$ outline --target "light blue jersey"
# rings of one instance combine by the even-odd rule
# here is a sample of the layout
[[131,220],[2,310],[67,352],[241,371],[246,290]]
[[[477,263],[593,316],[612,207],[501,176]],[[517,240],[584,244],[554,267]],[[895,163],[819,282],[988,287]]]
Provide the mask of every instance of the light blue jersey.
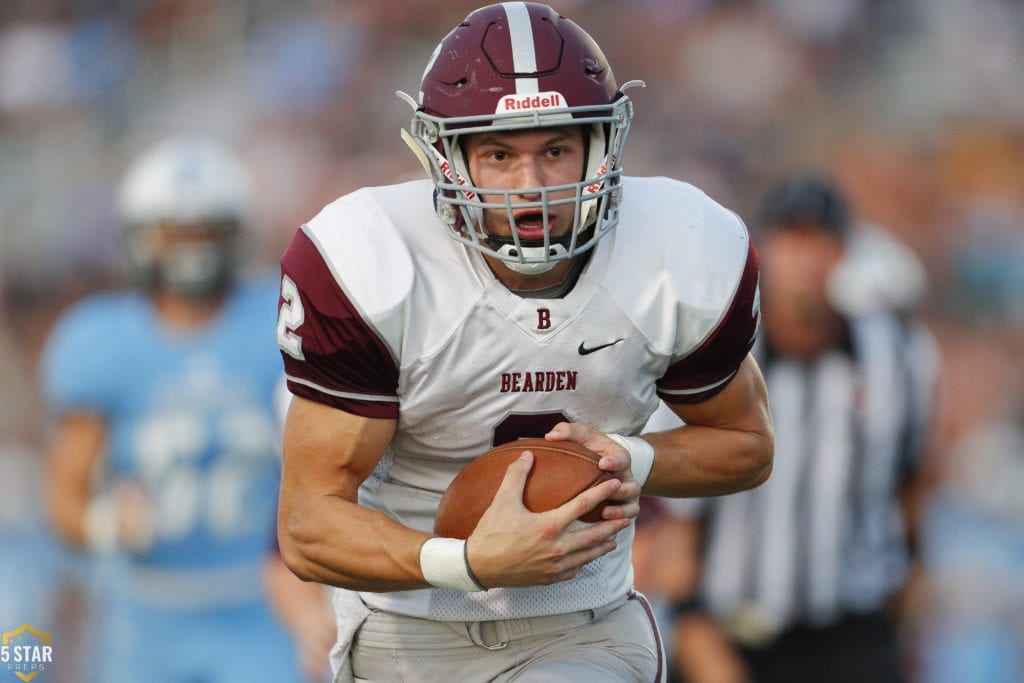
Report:
[[147,551],[110,557],[99,593],[107,598],[95,611],[107,620],[107,646],[100,654],[101,680],[281,681],[296,677],[291,642],[265,606],[260,569],[273,543],[280,461],[280,436],[273,410],[274,387],[282,371],[274,337],[278,285],[275,278],[238,286],[217,318],[196,332],[169,330],[158,318],[148,298],[142,293],[100,294],[82,301],[64,316],[52,335],[43,361],[44,387],[56,413],[89,412],[103,416],[108,428],[106,481],[131,481],[141,486],[152,503],[154,542]]

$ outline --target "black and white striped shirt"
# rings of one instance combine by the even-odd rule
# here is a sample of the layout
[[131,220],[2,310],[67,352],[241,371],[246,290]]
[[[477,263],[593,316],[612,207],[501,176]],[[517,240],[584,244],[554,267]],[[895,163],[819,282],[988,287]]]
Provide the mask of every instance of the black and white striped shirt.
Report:
[[698,502],[705,525],[701,597],[710,611],[728,621],[756,621],[756,629],[770,633],[798,624],[824,625],[845,614],[876,610],[905,578],[909,563],[898,491],[915,469],[926,437],[938,357],[930,334],[894,315],[878,314],[849,320],[846,343],[807,362],[777,355],[760,342],[754,350],[766,379],[776,438],[775,465],[769,481],[753,490]]

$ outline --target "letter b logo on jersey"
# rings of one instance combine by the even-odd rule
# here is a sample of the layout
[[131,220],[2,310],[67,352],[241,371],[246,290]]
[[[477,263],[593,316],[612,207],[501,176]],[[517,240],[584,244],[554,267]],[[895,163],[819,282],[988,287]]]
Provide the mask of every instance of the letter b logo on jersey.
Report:
[[537,309],[538,318],[537,325],[537,329],[544,330],[551,328],[551,314],[549,309],[545,308]]

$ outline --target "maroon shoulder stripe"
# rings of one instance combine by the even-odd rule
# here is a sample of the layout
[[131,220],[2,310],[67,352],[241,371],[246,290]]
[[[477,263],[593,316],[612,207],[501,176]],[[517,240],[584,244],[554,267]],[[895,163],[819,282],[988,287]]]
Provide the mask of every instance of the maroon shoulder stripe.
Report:
[[697,403],[711,398],[722,390],[736,372],[752,346],[755,338],[760,313],[757,299],[758,283],[758,254],[753,241],[748,238],[749,244],[745,267],[736,293],[724,318],[700,346],[684,358],[671,365],[657,384],[659,397],[668,402],[681,403]]
[[398,368],[387,345],[364,319],[337,280],[314,243],[303,230],[298,230],[281,260],[281,274],[296,284],[302,309],[302,322],[292,332],[301,339],[302,360],[282,351],[289,388],[294,394],[367,417],[398,417]]

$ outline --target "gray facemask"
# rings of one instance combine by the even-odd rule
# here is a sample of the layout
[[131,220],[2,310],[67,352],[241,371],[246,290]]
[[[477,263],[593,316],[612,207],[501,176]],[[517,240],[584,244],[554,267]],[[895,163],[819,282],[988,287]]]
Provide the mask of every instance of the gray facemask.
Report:
[[213,242],[176,246],[157,260],[154,285],[180,295],[199,298],[216,295],[224,291],[233,279],[235,266],[232,250],[228,244]]

